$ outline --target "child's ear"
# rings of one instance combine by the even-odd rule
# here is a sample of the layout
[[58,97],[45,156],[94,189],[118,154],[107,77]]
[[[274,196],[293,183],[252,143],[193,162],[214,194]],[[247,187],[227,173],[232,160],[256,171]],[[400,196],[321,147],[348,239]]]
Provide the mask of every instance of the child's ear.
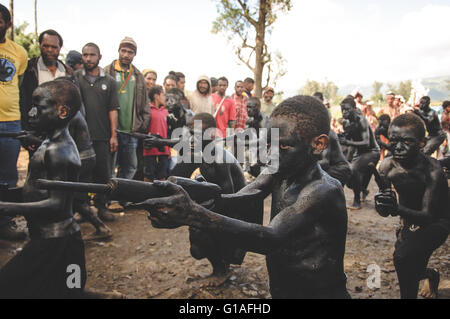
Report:
[[69,107],[65,105],[61,105],[57,107],[58,115],[59,118],[62,119],[66,119],[69,115]]
[[323,134],[321,135],[316,137],[312,140],[311,144],[314,150],[314,152],[313,150],[314,155],[319,155],[328,147],[328,143],[329,139],[327,135]]

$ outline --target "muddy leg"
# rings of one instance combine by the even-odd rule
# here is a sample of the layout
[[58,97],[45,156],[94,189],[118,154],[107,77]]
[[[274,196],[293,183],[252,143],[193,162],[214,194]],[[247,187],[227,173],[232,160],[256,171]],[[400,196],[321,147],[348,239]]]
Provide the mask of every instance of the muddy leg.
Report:
[[427,299],[435,299],[437,298],[440,279],[440,275],[438,270],[434,269],[429,269],[428,267],[425,274],[425,278],[423,286],[419,293],[420,296]]
[[351,184],[354,196],[353,204],[347,207],[348,209],[353,210],[360,210],[361,208],[361,196],[360,198],[361,190],[361,182],[360,173],[356,171],[354,171],[351,180]]
[[97,217],[95,215],[92,208],[86,203],[74,203],[79,214],[90,223],[95,227],[96,231],[92,233],[85,237],[85,240],[94,240],[107,239],[112,237],[112,230],[108,227]]
[[231,271],[229,263],[225,263],[225,262],[214,257],[208,257],[207,259],[209,260],[212,266],[213,270],[212,274],[206,278],[202,282],[201,287],[219,287],[225,283],[231,276]]

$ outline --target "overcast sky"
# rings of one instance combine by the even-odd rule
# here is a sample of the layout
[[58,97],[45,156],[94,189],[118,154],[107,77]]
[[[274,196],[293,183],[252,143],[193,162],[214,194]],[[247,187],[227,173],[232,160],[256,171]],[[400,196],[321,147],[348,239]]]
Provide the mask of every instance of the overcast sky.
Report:
[[[415,0],[359,0],[317,0],[311,1],[293,0],[293,9],[285,15],[280,15],[270,39],[271,47],[279,50],[287,61],[288,74],[278,82],[278,88],[287,92],[297,91],[308,79],[320,81],[327,79],[341,86],[350,84],[369,85],[374,81],[391,82],[450,74],[450,0],[427,1]],[[226,75],[232,82],[253,75],[245,66],[240,65],[225,37],[211,33],[212,23],[217,15],[215,0],[187,0],[160,1],[148,0],[88,0],[66,1],[38,0],[38,27],[40,32],[50,28],[57,30],[64,38],[63,52],[73,49],[80,51],[85,42],[95,42],[100,46],[103,56],[101,66],[108,64],[117,57],[118,43],[126,36],[134,37],[138,45],[138,51],[134,63],[139,69],[152,68],[159,72],[158,84],[170,70],[184,72],[187,77],[187,90],[193,90],[198,75],[218,76]],[[15,0],[15,24],[25,21],[30,23],[29,32],[34,31],[34,0]],[[9,8],[9,1],[1,0],[0,2]]]

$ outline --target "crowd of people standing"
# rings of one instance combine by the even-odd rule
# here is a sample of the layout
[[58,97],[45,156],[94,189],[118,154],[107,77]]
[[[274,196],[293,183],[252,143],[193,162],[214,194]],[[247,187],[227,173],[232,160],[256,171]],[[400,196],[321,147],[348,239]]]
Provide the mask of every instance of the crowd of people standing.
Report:
[[[139,47],[131,37],[126,37],[118,44],[118,58],[103,68],[99,66],[102,58],[101,50],[96,43],[86,43],[80,52],[73,50],[69,51],[64,62],[59,58],[64,39],[56,30],[46,30],[39,35],[40,57],[28,59],[26,51],[20,46],[5,37],[10,13],[3,10],[3,41],[1,49],[2,56],[14,69],[14,73],[2,83],[1,97],[4,102],[0,111],[1,130],[7,132],[29,131],[29,113],[32,108],[32,94],[39,85],[60,78],[70,78],[78,87],[82,98],[83,106],[81,113],[87,126],[89,135],[79,150],[82,160],[93,159],[91,182],[100,183],[107,183],[112,176],[127,179],[164,180],[168,175],[172,152],[169,148],[144,150],[142,141],[132,135],[132,133],[155,134],[163,138],[168,138],[166,95],[172,89],[178,89],[182,97],[183,108],[192,116],[199,113],[207,113],[213,115],[216,121],[217,135],[221,137],[245,130],[247,124],[247,100],[253,97],[254,80],[250,78],[235,83],[233,94],[228,95],[229,80],[225,77],[215,78],[201,75],[197,81],[195,90],[187,96],[184,95],[186,79],[182,72],[171,72],[165,77],[161,86],[157,84],[158,72],[152,69],[145,69],[141,72],[133,63]],[[36,149],[36,144],[25,138],[19,139],[5,138],[0,140],[1,152],[8,155],[2,158],[0,182],[7,184],[9,188],[15,187],[18,181],[17,162],[21,145],[26,149],[31,157]],[[18,229],[11,218],[0,218],[0,237],[5,239],[20,240],[25,239],[25,233]],[[115,216],[107,210],[107,201],[99,194],[95,199],[98,216],[104,221],[113,221]],[[265,88],[261,106],[264,111],[270,113],[275,107],[273,102],[274,88]]]

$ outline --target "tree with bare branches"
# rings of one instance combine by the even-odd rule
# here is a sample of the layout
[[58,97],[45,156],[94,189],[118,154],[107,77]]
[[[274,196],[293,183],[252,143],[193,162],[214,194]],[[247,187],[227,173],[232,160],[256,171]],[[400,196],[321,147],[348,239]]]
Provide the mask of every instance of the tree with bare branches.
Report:
[[[223,33],[227,35],[229,41],[235,44],[234,48],[238,59],[252,71],[254,75],[255,85],[255,96],[261,97],[262,90],[263,74],[267,76],[265,85],[269,85],[270,82],[275,83],[278,78],[286,73],[286,71],[283,66],[285,61],[280,52],[272,52],[267,45],[267,34],[270,34],[273,29],[273,25],[277,19],[277,14],[281,12],[288,12],[292,7],[291,0],[216,0],[219,15],[213,24],[213,33]],[[274,74],[274,79],[270,79]]]

